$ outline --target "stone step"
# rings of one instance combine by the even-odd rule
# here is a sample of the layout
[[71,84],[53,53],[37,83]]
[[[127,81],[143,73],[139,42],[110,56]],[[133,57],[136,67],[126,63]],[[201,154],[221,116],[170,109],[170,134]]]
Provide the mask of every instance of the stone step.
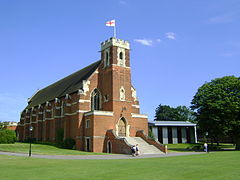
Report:
[[140,137],[125,137],[125,139],[129,144],[133,146],[134,145],[138,144],[139,146],[140,155],[141,154],[162,154],[163,152],[159,150],[159,149],[154,146],[149,144],[144,140]]

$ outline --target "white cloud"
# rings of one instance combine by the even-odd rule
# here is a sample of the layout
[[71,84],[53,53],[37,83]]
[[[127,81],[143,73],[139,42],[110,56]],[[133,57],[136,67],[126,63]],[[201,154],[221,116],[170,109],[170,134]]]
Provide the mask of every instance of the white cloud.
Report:
[[215,24],[220,24],[232,22],[234,19],[234,17],[232,13],[229,13],[225,14],[212,17],[210,17],[207,21],[208,23]]
[[233,53],[227,52],[228,53],[223,53],[222,56],[227,57],[232,57],[233,55]]
[[165,37],[168,39],[172,40],[176,40],[176,34],[172,32],[167,32],[166,34],[165,32]]
[[156,39],[156,40],[159,44],[162,40],[160,39]]
[[127,2],[122,0],[121,0],[118,2],[122,5],[127,5]]
[[148,46],[152,46],[153,44],[153,40],[149,39],[134,39],[134,41],[143,45]]

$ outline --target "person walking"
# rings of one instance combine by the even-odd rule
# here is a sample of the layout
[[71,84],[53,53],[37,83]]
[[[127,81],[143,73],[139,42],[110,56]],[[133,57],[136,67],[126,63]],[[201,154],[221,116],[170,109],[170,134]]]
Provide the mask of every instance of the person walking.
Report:
[[139,146],[140,145],[136,144],[136,156],[140,155]]
[[206,143],[204,143],[204,150],[207,154],[208,150],[208,144]]
[[137,146],[133,145],[131,151],[132,149],[132,156],[135,157],[136,155],[136,147]]

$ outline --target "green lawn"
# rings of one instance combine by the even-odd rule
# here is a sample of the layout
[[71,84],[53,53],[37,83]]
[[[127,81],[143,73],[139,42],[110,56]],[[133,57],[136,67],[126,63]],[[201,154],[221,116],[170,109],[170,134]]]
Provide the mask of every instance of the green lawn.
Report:
[[[167,144],[168,150],[170,152],[178,152],[195,151],[203,151],[203,143],[200,143],[196,144]],[[220,143],[218,147],[216,143],[214,143],[213,146],[210,144],[209,145],[210,149],[215,151],[216,150],[234,150],[235,148],[236,147],[232,144],[228,144]]]
[[[92,155],[105,154],[103,153],[96,153],[81,151],[65,149],[59,148],[52,145],[36,144],[32,144],[32,154],[36,154],[55,155]],[[12,152],[27,153],[29,152],[29,143],[16,143],[14,144],[0,144],[0,151]]]
[[0,179],[3,180],[44,180],[52,179],[61,180],[65,179],[70,180],[74,179],[79,180],[136,180],[211,180],[235,180],[240,179],[240,151],[221,151],[223,152],[206,153],[206,154],[171,157],[142,159],[116,160],[64,160],[42,159],[23,157],[19,157],[0,155]]

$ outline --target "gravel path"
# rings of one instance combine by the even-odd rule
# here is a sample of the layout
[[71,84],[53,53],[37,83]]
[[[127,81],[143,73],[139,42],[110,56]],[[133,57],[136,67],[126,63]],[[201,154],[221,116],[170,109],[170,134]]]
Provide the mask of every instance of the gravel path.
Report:
[[[204,154],[204,152],[177,152],[177,153],[159,154],[152,154],[142,155],[135,157],[133,157],[130,155],[117,154],[111,155],[46,155],[32,154],[33,159],[34,158],[53,159],[96,159],[133,159],[152,158],[168,157],[172,156],[176,156],[191,155]],[[0,154],[5,155],[17,156],[28,157],[28,154],[21,153],[5,152],[1,152],[0,150]]]

